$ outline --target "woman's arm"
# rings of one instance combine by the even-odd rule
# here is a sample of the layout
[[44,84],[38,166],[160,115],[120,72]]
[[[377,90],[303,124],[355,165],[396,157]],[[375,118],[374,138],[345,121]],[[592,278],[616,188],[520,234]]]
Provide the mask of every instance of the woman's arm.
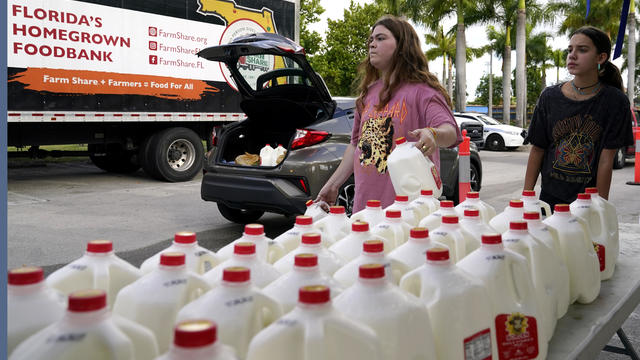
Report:
[[417,129],[410,132],[410,134],[418,139],[416,145],[425,155],[429,156],[439,147],[445,148],[455,144],[457,137],[456,129],[451,124],[442,124],[438,127]]
[[608,198],[611,182],[613,166],[614,159],[617,149],[603,149],[600,155],[598,164],[598,168],[596,178],[596,186],[598,190],[599,195],[605,199],[609,199]]
[[534,145],[531,148],[527,164],[523,190],[534,190],[541,168],[544,155],[544,149]]
[[334,205],[337,198],[339,189],[351,175],[353,172],[353,162],[355,149],[355,145],[349,144],[345,150],[341,163],[320,191],[315,201],[324,201],[331,205]]

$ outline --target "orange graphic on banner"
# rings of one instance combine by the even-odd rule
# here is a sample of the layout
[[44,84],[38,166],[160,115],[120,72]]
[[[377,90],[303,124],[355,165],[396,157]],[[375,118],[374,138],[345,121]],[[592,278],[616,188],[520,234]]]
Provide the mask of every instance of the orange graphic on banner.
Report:
[[92,95],[96,94],[141,95],[180,100],[198,100],[208,93],[218,93],[219,89],[208,84],[204,81],[147,75],[125,74],[91,71],[55,69],[39,68],[29,68],[10,77],[8,82],[18,82],[25,85],[25,89],[55,93],[80,94]]

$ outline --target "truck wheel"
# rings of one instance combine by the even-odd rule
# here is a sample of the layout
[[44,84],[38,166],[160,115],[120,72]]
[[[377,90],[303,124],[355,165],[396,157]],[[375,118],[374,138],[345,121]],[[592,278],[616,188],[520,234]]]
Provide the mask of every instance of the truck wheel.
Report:
[[202,166],[204,154],[202,143],[200,137],[192,130],[185,128],[168,128],[152,136],[150,140],[149,147],[147,151],[147,157],[145,161],[148,165],[150,174],[158,179],[170,182],[177,182],[188,181],[195,177],[200,170]]
[[233,208],[227,206],[221,203],[217,203],[218,208],[223,217],[230,221],[241,224],[245,224],[252,223],[258,220],[264,213],[264,211],[258,210],[241,209]]
[[135,172],[141,167],[137,160],[135,152],[124,150],[121,144],[113,143],[111,144],[88,144],[88,150],[91,161],[99,168],[108,172],[119,173],[123,174]]
[[625,155],[622,148],[621,148],[616,151],[614,158],[613,167],[615,169],[620,169],[624,167],[625,165]]

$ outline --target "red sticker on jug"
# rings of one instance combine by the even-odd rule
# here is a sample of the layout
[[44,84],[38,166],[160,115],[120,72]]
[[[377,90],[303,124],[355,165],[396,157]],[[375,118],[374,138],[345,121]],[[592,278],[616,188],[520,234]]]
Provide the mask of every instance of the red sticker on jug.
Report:
[[490,329],[488,328],[476,333],[468,337],[463,340],[464,352],[464,360],[490,360],[492,354]]
[[500,314],[495,318],[496,336],[499,359],[522,360],[534,359],[538,356],[539,350],[537,327],[537,323],[535,318],[517,312],[510,314]]
[[599,261],[600,269],[601,272],[605,270],[606,263],[605,254],[605,247],[604,245],[593,242],[594,250],[596,253]]
[[432,174],[434,179],[436,183],[437,189],[441,189],[442,185],[442,183],[441,179],[439,175],[438,169],[434,166],[432,166],[431,169]]

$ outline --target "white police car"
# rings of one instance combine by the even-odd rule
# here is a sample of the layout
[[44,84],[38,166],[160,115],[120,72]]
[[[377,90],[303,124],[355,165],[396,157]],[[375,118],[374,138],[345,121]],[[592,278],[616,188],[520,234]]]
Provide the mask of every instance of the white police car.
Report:
[[455,113],[454,116],[475,120],[483,124],[483,128],[484,148],[492,150],[502,150],[507,149],[512,150],[524,145],[524,140],[527,134],[527,130],[519,127],[503,124],[496,120],[484,114],[465,112],[463,113]]

